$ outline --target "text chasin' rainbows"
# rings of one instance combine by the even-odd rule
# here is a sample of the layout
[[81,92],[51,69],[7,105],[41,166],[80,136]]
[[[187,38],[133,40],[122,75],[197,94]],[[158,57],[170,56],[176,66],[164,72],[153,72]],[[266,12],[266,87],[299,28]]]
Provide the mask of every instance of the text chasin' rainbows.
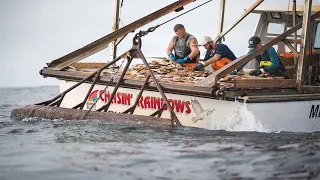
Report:
[[[160,109],[162,106],[164,102],[163,98],[151,96],[141,96],[138,103],[138,107],[142,108],[143,109]],[[190,103],[191,105],[190,101],[186,101],[175,99],[168,99],[169,102],[175,112],[179,113],[183,113],[190,114],[191,112]],[[112,104],[126,105],[129,106],[132,104],[133,93],[129,93],[117,92],[115,96],[112,101]],[[99,100],[106,103],[110,98],[110,93],[109,91],[105,92],[102,90],[95,90],[89,95],[88,102],[90,104],[92,104],[99,99],[97,98],[100,97]],[[164,111],[168,109],[166,105],[164,109]]]

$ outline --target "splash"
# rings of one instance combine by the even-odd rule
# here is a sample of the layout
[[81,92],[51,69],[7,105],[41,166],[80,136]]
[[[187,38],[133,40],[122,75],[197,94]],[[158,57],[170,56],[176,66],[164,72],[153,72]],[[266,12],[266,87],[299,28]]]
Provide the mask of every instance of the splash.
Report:
[[230,112],[230,114],[226,116],[226,118],[219,119],[215,118],[213,114],[207,117],[209,121],[205,121],[209,123],[207,127],[212,130],[217,130],[238,131],[248,131],[267,132],[271,132],[271,130],[264,126],[259,119],[256,118],[252,112],[247,109],[246,102],[242,103],[239,103],[239,101],[235,100],[234,107]]

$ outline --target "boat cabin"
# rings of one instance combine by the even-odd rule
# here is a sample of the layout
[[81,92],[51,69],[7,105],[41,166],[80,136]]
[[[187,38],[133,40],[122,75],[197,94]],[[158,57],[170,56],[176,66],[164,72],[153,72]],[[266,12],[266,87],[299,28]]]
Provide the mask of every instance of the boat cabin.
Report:
[[[259,6],[251,12],[254,13],[261,14],[255,30],[254,35],[260,37],[263,43],[267,43],[291,28],[294,26],[294,17],[293,13],[292,6],[288,9],[288,7],[280,7],[278,6],[270,7]],[[307,85],[319,85],[320,81],[320,74],[319,70],[320,60],[320,19],[318,18],[311,22],[310,23],[310,32],[307,37],[307,44],[305,44],[306,51],[305,64],[306,68],[305,75],[307,78]],[[297,69],[297,57],[295,54],[299,53],[300,48],[301,28],[297,32],[287,36],[285,40],[277,43],[273,46],[276,49],[281,61],[285,66],[292,78],[296,78],[295,74]],[[303,5],[296,6],[295,20],[295,24],[301,23],[303,19],[304,9]],[[258,63],[255,61],[251,61],[247,66],[248,68],[255,69],[259,67]],[[312,15],[320,10],[320,5],[313,5],[311,11]],[[296,48],[296,53],[295,51],[292,47]]]

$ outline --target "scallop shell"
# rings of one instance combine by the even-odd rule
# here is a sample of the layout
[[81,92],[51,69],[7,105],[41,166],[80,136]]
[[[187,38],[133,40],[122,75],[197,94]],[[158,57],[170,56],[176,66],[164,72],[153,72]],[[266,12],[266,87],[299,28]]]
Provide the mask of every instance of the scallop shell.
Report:
[[149,65],[158,65],[159,64],[158,61],[154,60],[150,62]]

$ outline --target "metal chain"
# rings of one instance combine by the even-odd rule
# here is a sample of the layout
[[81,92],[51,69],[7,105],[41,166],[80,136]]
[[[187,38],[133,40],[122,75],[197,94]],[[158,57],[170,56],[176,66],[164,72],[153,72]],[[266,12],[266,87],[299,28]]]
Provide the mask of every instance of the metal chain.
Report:
[[[106,92],[106,90],[108,87],[109,86],[110,86],[114,79],[116,75],[119,71],[123,64],[125,60],[125,58],[123,58],[123,60],[120,65],[116,72],[112,74],[111,78],[107,85],[105,87],[103,91],[104,92]],[[94,103],[89,109],[83,117],[82,119],[84,119],[89,112],[94,108],[92,107],[95,107],[97,103],[100,99],[101,96],[99,95],[97,100],[95,101],[94,102]]]
[[154,31],[159,27],[160,27],[160,25],[156,25],[158,26],[151,27],[147,29],[147,31],[140,30],[135,36],[136,38],[146,36],[149,32],[153,32]]

